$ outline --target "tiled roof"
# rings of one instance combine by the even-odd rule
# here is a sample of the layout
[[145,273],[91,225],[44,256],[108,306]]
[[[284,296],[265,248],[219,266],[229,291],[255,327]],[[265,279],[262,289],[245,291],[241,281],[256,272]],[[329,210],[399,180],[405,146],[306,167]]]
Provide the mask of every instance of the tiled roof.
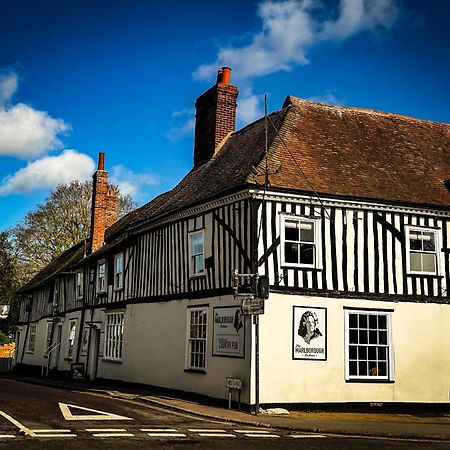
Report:
[[[319,193],[340,196],[410,204],[433,205],[440,207],[450,207],[450,194],[443,182],[450,178],[450,125],[369,110],[327,105],[308,101],[289,96],[285,103],[286,113],[280,132],[286,147],[279,138],[269,150],[270,165],[269,178],[272,187],[310,191],[312,186]],[[300,167],[306,176],[307,181],[298,168]]]

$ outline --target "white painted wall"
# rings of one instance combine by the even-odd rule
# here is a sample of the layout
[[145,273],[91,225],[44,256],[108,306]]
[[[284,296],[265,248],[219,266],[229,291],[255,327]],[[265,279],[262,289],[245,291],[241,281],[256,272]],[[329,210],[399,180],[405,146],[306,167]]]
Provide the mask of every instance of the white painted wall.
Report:
[[[331,402],[449,402],[450,375],[450,353],[447,346],[450,341],[450,305],[446,305],[403,302],[399,303],[357,299],[344,299],[272,294],[266,304],[266,314],[260,317],[260,403]],[[344,306],[349,307],[376,309],[392,309],[392,328],[394,363],[394,383],[345,382]],[[327,361],[292,360],[293,305],[323,307],[327,308]]]

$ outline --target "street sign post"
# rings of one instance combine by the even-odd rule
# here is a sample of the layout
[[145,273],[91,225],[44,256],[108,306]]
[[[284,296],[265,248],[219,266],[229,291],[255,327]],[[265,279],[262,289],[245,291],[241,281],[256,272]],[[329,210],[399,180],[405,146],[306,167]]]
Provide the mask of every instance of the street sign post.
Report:
[[243,315],[257,315],[264,314],[264,299],[258,298],[256,298],[252,296],[250,296],[242,298],[242,302],[241,306]]

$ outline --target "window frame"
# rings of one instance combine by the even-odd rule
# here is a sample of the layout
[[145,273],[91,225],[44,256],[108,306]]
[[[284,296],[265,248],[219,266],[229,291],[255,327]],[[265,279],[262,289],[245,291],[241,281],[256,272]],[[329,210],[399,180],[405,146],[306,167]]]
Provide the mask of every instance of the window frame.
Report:
[[[202,230],[198,230],[190,232],[188,241],[189,243],[189,278],[201,277],[206,275],[205,264],[205,229],[200,229]],[[202,235],[202,247],[203,253],[197,253],[193,254],[192,247],[192,239],[194,235]],[[201,272],[194,272],[195,268],[195,256],[203,255],[202,261],[203,263],[203,267]]]
[[[392,315],[393,311],[389,310],[371,309],[357,309],[349,308],[344,310],[345,314],[344,325],[345,358],[344,356],[345,372],[345,380],[348,382],[394,382],[394,353],[392,333]],[[373,315],[382,316],[386,317],[386,327],[387,344],[350,343],[350,314]],[[381,347],[386,348],[386,375],[354,375],[350,374],[350,345],[357,347],[377,347],[377,349]],[[367,316],[367,328],[357,326],[357,331],[367,329],[367,331],[372,330],[369,326],[369,319]],[[385,361],[377,357],[375,362]],[[357,357],[356,361],[364,361],[365,359],[358,359]],[[378,331],[381,329],[377,327],[376,330]],[[370,356],[367,356],[368,361]]]
[[[287,213],[289,214],[281,214],[280,217],[281,221],[280,226],[280,236],[281,258],[281,266],[288,267],[292,267],[312,269],[322,269],[322,254],[321,218],[316,216],[305,216]],[[315,250],[315,258],[313,264],[295,263],[287,262],[285,252],[285,242],[296,242],[301,243],[300,236],[299,237],[299,241],[294,241],[286,240],[285,235],[285,227],[286,221],[309,222],[313,224],[314,234],[314,239],[313,243]]]
[[[77,319],[71,319],[69,322],[68,334],[67,341],[67,359],[73,359],[73,353],[75,346],[76,329],[77,325]],[[72,329],[73,331],[73,337],[72,334]]]
[[52,335],[51,337],[53,324],[52,320],[47,322],[46,335],[46,349],[49,349],[51,345]]
[[[114,257],[114,290],[117,291],[122,290],[124,286],[124,253],[122,252],[117,254]],[[120,258],[122,262],[121,270],[119,273],[117,270],[117,262]],[[119,274],[120,276],[120,285],[117,283],[118,277]]]
[[[107,267],[106,260],[102,260],[97,263],[97,268],[96,283],[97,293],[105,293],[107,290]],[[102,289],[100,286],[100,279],[101,281],[100,272],[100,266],[104,266],[104,270],[103,283],[104,285]]]
[[34,353],[36,348],[36,340],[37,328],[37,324],[31,324],[29,325],[28,336],[27,349],[27,353]]
[[[208,314],[209,306],[201,305],[187,308],[186,329],[186,356],[185,367],[187,371],[190,371],[206,373],[207,367],[208,343],[208,334],[209,330],[208,323]],[[198,323],[192,323],[192,314],[195,314],[196,312],[205,313],[204,317],[205,317],[204,323],[196,322]],[[192,335],[193,325],[204,327],[204,337],[197,337]],[[203,355],[203,364],[198,364],[192,363],[194,354]],[[195,343],[199,343],[204,341],[204,351],[194,351]]]
[[[122,361],[123,354],[124,330],[124,311],[112,311],[106,313],[105,324],[105,333],[104,344],[103,359],[111,361]],[[117,330],[119,334],[116,334]],[[118,319],[120,320],[113,320]]]
[[[433,228],[417,225],[407,225],[406,228],[406,262],[407,274],[418,275],[437,275],[440,273],[439,268],[439,257],[438,253],[440,246],[439,237],[441,233],[438,233],[439,229]],[[416,250],[412,250],[410,246],[410,237],[412,232],[418,232],[433,233],[435,242],[435,248],[434,252],[421,250],[421,251]],[[416,271],[411,269],[411,254],[412,252],[424,254],[432,254],[435,256],[436,270],[434,271]]]
[[80,270],[76,272],[75,289],[76,287],[76,298],[79,299],[83,298],[84,294],[84,274],[82,270]]

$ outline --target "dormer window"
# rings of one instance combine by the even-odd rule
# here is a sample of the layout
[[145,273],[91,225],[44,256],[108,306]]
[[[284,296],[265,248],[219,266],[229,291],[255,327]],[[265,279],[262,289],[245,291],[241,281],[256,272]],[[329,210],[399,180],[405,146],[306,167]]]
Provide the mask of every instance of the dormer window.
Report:
[[123,253],[121,253],[114,256],[114,290],[118,290],[123,288]]

